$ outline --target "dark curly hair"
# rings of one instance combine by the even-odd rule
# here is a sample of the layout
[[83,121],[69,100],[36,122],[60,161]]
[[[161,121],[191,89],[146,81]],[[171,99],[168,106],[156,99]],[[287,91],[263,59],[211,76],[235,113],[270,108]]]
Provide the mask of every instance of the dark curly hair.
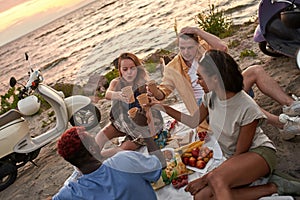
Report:
[[83,127],[72,127],[62,134],[61,138],[58,140],[57,145],[57,151],[59,155],[63,157],[66,161],[70,162],[73,166],[79,167],[87,160],[92,156],[90,152],[86,149],[82,141],[85,140],[89,140],[94,139],[85,132],[85,128]]

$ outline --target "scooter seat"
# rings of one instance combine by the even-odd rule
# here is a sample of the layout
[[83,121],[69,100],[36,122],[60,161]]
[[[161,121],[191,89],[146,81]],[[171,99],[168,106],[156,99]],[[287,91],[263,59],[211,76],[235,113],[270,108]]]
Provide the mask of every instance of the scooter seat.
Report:
[[14,109],[12,109],[5,113],[0,116],[0,127],[14,120],[18,119],[22,117],[22,114],[18,111]]

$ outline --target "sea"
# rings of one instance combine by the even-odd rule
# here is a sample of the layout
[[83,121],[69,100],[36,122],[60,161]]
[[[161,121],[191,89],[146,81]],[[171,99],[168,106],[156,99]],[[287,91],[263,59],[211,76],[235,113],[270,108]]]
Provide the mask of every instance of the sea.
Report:
[[[176,40],[175,24],[178,31],[183,27],[188,26],[198,26],[195,21],[195,16],[199,13],[207,13],[209,9],[209,5],[214,4],[217,10],[225,12],[226,16],[230,18],[234,24],[239,24],[256,19],[259,1],[255,0],[227,0],[210,2],[206,0],[149,0],[145,1],[137,0],[97,0],[41,27],[19,38],[0,47],[0,95],[4,94],[9,88],[9,79],[13,76],[20,82],[24,84],[28,78],[28,71],[32,68],[41,70],[46,84],[52,84],[58,82],[70,83],[82,85],[86,83],[91,75],[96,73],[102,74],[110,70],[112,61],[123,52],[132,52],[143,58],[147,55],[156,51],[156,50],[165,48]],[[26,62],[24,55],[26,52],[29,56],[29,60]]]

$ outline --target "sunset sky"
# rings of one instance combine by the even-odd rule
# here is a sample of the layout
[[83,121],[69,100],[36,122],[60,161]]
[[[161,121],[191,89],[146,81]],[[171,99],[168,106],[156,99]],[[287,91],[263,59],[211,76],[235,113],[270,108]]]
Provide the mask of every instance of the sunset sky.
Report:
[[44,0],[0,0],[0,39],[0,46],[23,35],[64,15],[94,0],[50,0],[52,1]]

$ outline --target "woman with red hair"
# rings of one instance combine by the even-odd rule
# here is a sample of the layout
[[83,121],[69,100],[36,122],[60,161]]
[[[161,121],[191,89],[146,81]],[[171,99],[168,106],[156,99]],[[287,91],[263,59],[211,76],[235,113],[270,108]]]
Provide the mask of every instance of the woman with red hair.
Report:
[[[146,70],[141,61],[135,54],[129,53],[124,53],[119,56],[117,64],[119,72],[119,76],[111,81],[105,95],[106,99],[112,100],[112,106],[110,114],[110,123],[99,132],[95,138],[101,150],[107,141],[117,137],[126,136],[125,141],[117,148],[113,148],[102,151],[102,156],[109,157],[121,150],[135,150],[143,144],[143,139],[139,139],[142,132],[149,132],[147,120],[141,107],[136,97],[143,93],[147,93],[146,84],[149,80]],[[155,133],[154,134],[158,133],[163,127],[163,120],[160,112],[155,110],[152,111]],[[134,93],[134,98],[133,103],[126,93],[122,92],[122,88],[126,87],[131,86]],[[128,115],[128,110],[134,107],[139,109],[136,120],[131,119]]]

